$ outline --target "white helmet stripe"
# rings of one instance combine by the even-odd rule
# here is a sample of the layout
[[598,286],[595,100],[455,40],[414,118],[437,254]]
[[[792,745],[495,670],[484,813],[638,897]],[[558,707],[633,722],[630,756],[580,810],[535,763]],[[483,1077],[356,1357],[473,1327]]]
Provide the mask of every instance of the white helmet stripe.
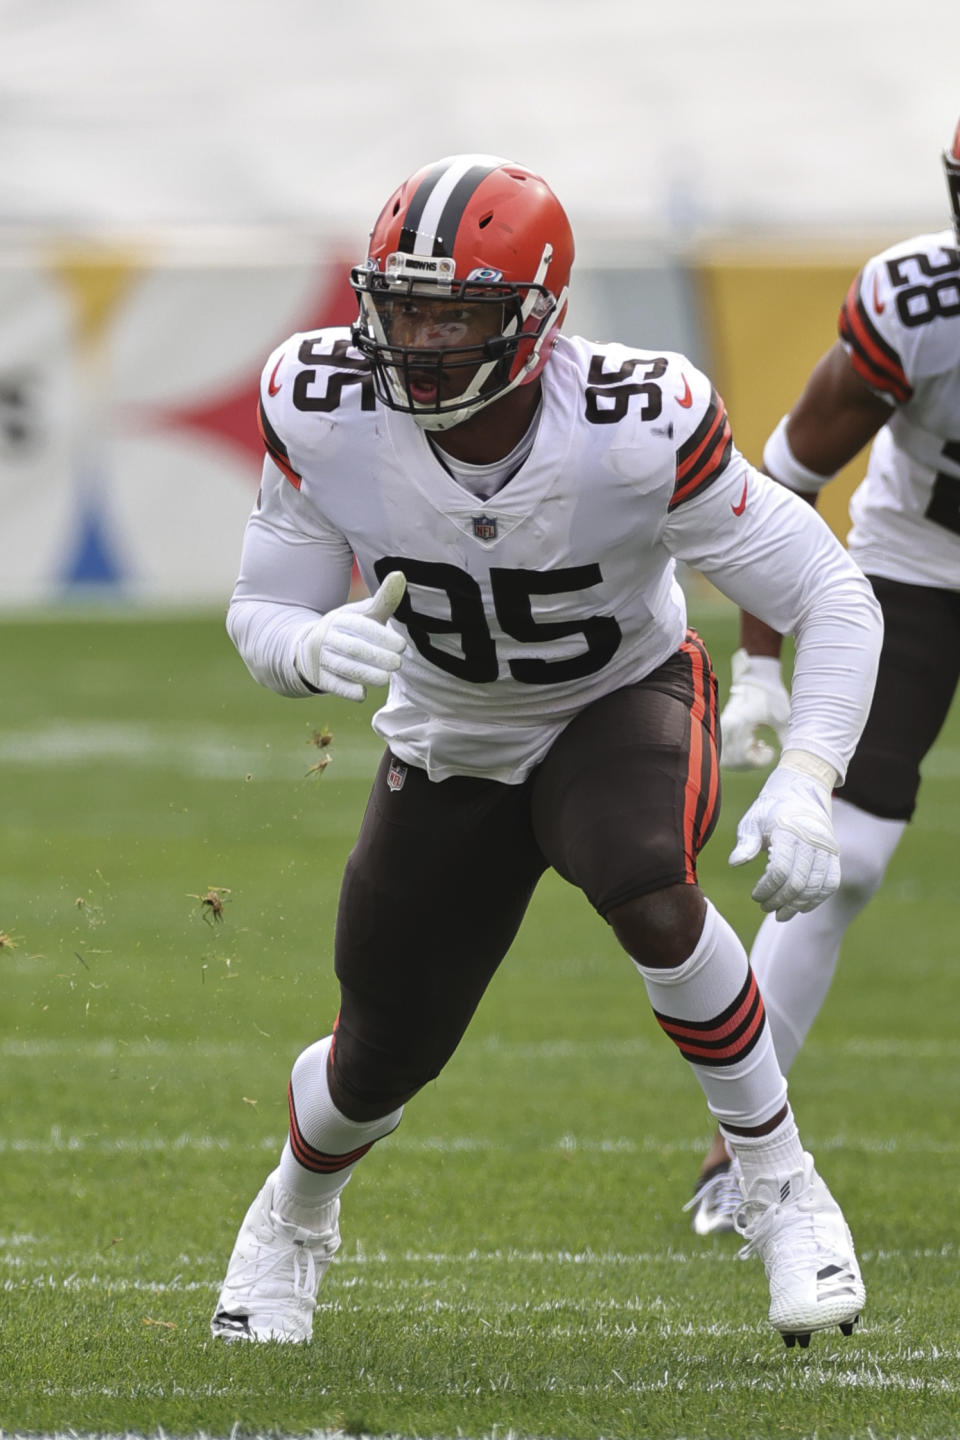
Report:
[[452,253],[454,239],[465,205],[482,179],[505,162],[498,157],[486,155],[463,155],[438,163],[439,176],[423,183],[432,185],[419,213],[415,217],[418,196],[411,204],[404,230],[413,221],[417,226],[412,246],[401,242],[401,248],[413,254],[428,255],[441,252],[434,247],[438,237],[444,238],[446,254]]

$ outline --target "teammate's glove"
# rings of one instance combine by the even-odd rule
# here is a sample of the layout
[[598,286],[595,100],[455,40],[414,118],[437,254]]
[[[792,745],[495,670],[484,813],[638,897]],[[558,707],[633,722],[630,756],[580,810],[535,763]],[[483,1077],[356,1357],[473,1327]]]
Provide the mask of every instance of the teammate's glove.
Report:
[[728,860],[734,867],[753,859],[763,848],[769,852],[766,868],[751,893],[765,911],[775,911],[777,920],[786,921],[796,913],[810,911],[835,892],[840,884],[840,865],[831,814],[831,792],[837,776],[833,767],[805,751],[788,749],[737,827],[737,844]]
[[768,767],[775,758],[775,750],[758,733],[761,727],[772,729],[782,747],[790,717],[790,698],[781,678],[780,661],[774,657],[749,655],[742,647],[732,655],[732,681],[727,702],[720,716],[722,742],[721,759],[724,767],[734,770]]
[[301,634],[296,650],[295,667],[301,679],[314,691],[329,693],[346,699],[361,701],[365,698],[367,685],[381,686],[388,683],[390,674],[400,666],[402,653],[406,647],[406,638],[385,624],[404,596],[406,578],[401,570],[388,574],[374,595],[358,602],[349,603],[332,610]]

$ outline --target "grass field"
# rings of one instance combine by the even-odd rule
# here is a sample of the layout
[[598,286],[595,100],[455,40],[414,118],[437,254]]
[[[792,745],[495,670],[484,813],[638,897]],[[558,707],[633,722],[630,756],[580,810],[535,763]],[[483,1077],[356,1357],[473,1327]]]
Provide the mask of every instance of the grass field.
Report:
[[[0,994],[0,1430],[235,1435],[329,1431],[428,1437],[956,1437],[960,1402],[957,1302],[960,1183],[956,850],[960,828],[960,714],[955,712],[928,766],[919,819],[894,859],[884,890],[855,927],[831,998],[791,1076],[802,1133],[852,1222],[869,1292],[863,1326],[849,1341],[832,1332],[789,1352],[767,1326],[763,1267],[738,1262],[732,1239],[696,1240],[682,1211],[711,1128],[698,1087],[651,1017],[639,978],[584,901],[552,875],[543,882],[515,947],[448,1070],[410,1106],[400,1130],[366,1159],[345,1194],[342,1250],[323,1288],[312,1347],[225,1347],[210,1340],[208,1320],[239,1219],[280,1149],[289,1065],[303,1045],[327,1031],[337,1006],[329,953],[338,883],[379,750],[366,709],[335,701],[285,702],[250,681],[215,616],[191,620],[27,619],[0,624]],[[726,866],[736,820],[758,784],[754,778],[728,777],[722,823],[701,864],[703,885],[748,942],[758,920],[747,876]],[[695,616],[725,680],[734,622],[726,611]],[[322,725],[334,736],[326,752],[310,744]],[[307,775],[323,753],[334,757],[323,774]]]

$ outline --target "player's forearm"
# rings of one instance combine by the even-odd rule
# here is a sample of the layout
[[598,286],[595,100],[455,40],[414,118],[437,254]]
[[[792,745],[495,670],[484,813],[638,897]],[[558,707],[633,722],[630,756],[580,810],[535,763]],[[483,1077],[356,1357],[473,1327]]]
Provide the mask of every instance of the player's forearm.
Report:
[[791,720],[785,747],[807,751],[833,765],[842,780],[864,725],[873,694],[883,630],[881,612],[867,579],[851,567],[847,575],[835,577],[806,613],[795,632],[796,650],[792,686]]
[[[783,635],[750,611],[740,610],[740,647],[750,655],[779,659],[781,655]],[[818,497],[816,493],[794,492],[807,503],[816,509]]]
[[700,569],[746,613],[777,634],[793,634],[797,648],[792,712],[785,745],[813,753],[843,775],[861,732],[872,695],[882,635],[881,613],[868,581],[814,510],[781,486],[754,473],[749,480],[749,501],[734,527],[728,519],[729,497],[716,485],[717,495],[672,524],[672,537],[682,541],[682,557]]
[[310,692],[297,672],[294,664],[298,640],[318,618],[317,612],[305,607],[255,599],[234,597],[229,607],[226,624],[229,635],[252,676],[261,684],[282,695],[300,698]]

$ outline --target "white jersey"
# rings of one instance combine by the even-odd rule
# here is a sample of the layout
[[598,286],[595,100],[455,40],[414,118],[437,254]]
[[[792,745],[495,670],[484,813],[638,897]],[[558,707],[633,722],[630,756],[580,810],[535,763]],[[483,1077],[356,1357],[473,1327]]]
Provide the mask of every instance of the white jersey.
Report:
[[960,252],[953,229],[906,239],[870,259],[853,282],[840,315],[840,334],[855,369],[871,388],[895,407],[888,423],[878,432],[871,449],[866,477],[852,496],[850,511],[853,527],[847,540],[852,555],[867,573],[905,583],[960,589]]
[[534,447],[507,485],[482,503],[456,482],[411,416],[386,409],[375,399],[368,365],[350,345],[348,329],[292,336],[266,363],[261,390],[261,426],[268,452],[260,496],[247,528],[242,567],[229,614],[229,631],[255,678],[284,694],[306,693],[292,661],[304,628],[347,598],[353,555],[371,592],[392,569],[405,572],[408,589],[391,622],[410,640],[373,727],[397,756],[439,780],[458,773],[517,783],[541,760],[565,725],[592,700],[650,674],[683,644],[687,623],[684,596],[674,574],[678,558],[705,572],[732,599],[799,639],[791,744],[822,756],[842,774],[866,716],[879,640],[874,601],[865,580],[813,509],[750,467],[734,447],[725,407],[708,380],[681,355],[561,338],[542,374],[542,407]]

